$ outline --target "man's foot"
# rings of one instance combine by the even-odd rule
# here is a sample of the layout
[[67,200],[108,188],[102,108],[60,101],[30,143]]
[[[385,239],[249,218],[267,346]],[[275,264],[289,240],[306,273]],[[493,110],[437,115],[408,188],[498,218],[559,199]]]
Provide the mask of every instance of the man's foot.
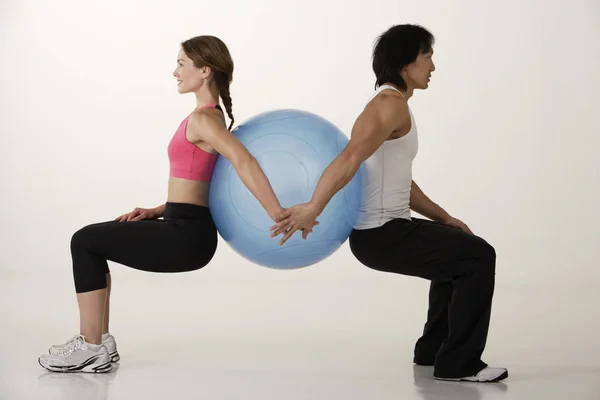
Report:
[[[106,346],[110,356],[111,362],[115,363],[120,360],[120,356],[117,350],[116,342],[113,336],[109,333],[102,334],[102,344]],[[58,345],[54,345],[49,348],[49,354],[54,355],[59,354],[64,348],[77,339],[81,335],[76,335],[70,339],[66,342]]]
[[101,344],[97,345],[86,342],[83,336],[79,335],[67,342],[67,344],[59,350],[54,349],[55,354],[44,354],[39,357],[38,361],[41,366],[46,369],[53,372],[78,372],[101,373],[112,371],[112,365],[110,359],[109,353],[105,345]]
[[435,361],[433,358],[432,360],[420,359],[414,358],[413,361],[414,364],[418,366],[433,366],[435,365]]
[[507,378],[508,377],[508,373],[507,369],[503,368],[493,368],[487,367],[477,373],[476,375],[458,378],[446,378],[434,377],[439,380],[454,381],[480,382],[497,382]]

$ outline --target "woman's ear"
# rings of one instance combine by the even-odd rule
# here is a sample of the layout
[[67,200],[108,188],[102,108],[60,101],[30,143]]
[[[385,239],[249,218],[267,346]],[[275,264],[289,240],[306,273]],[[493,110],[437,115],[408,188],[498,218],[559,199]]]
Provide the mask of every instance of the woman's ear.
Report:
[[212,71],[210,67],[208,66],[204,66],[199,70],[201,70],[202,76],[202,78],[206,79],[210,76]]

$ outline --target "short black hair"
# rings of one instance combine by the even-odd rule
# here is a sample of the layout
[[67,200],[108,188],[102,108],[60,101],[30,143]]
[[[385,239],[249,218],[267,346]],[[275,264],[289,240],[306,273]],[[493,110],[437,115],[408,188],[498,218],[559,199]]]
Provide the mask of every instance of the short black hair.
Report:
[[400,69],[414,62],[419,54],[428,52],[432,49],[435,39],[432,33],[420,25],[406,24],[393,26],[379,36],[376,41],[373,51],[373,61],[372,65],[376,78],[375,88],[387,82],[397,84],[401,89],[406,90],[408,86],[400,74]]

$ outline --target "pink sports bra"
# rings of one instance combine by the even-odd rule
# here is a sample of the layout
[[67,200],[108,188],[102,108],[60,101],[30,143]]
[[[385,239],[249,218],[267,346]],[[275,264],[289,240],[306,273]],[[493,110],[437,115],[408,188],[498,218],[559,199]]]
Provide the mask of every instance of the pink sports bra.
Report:
[[[210,181],[212,174],[218,155],[209,153],[199,148],[188,140],[186,136],[186,130],[189,118],[189,115],[181,123],[171,140],[168,146],[168,153],[170,165],[170,176],[189,180],[200,181]],[[221,109],[216,103],[202,107],[213,107]]]

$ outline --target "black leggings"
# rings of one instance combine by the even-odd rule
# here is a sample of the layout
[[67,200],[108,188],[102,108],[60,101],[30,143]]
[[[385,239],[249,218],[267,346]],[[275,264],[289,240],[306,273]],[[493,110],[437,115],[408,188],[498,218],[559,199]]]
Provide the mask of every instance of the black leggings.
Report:
[[481,238],[452,227],[426,220],[413,218],[412,220],[400,219],[393,220],[378,228],[352,231],[349,242],[351,250],[361,263],[375,270],[424,278],[431,281],[428,314],[422,337],[417,341],[414,352],[414,362],[421,365],[434,365],[434,376],[442,378],[456,378],[474,375],[488,365],[480,359],[486,345],[495,281],[495,266],[496,254],[494,248]]
[[217,231],[208,208],[191,204],[179,203],[166,203],[163,219],[123,222],[111,221],[89,225],[81,229],[74,234],[71,241],[71,251],[73,263],[73,273],[76,292],[81,293],[106,288],[106,275],[109,271],[107,260],[137,269],[152,272],[174,273],[197,270],[208,264],[216,252],[218,239]]

